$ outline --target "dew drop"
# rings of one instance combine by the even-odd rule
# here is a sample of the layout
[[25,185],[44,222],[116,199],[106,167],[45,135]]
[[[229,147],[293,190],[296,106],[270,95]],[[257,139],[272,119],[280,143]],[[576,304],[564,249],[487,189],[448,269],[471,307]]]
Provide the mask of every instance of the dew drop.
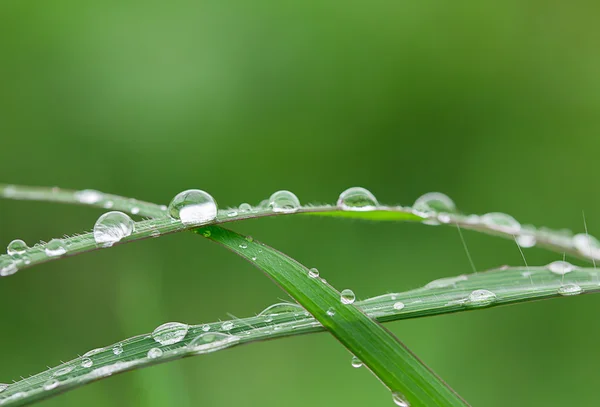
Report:
[[293,303],[278,303],[270,306],[265,309],[258,314],[258,316],[271,316],[289,312],[297,312],[305,310],[301,305]]
[[569,284],[562,285],[562,286],[558,288],[558,294],[565,296],[571,296],[580,294],[584,291],[583,290],[579,285],[573,283],[569,283]]
[[206,332],[210,331],[211,327],[209,326],[211,325],[206,324],[202,325],[201,330],[202,328],[202,331]]
[[15,261],[9,257],[4,256],[6,257],[0,257],[0,276],[8,276],[14,274],[18,271],[18,268]]
[[553,273],[560,275],[564,275],[574,270],[575,266],[567,262],[563,261],[556,261],[551,263],[547,266],[549,270]]
[[119,355],[123,353],[123,346],[120,344],[116,345],[112,348],[113,355]]
[[340,297],[341,303],[347,305],[351,304],[355,302],[355,295],[353,291],[349,289],[344,289],[341,293]]
[[93,362],[92,359],[88,358],[83,358],[81,362],[81,366],[84,368],[89,368],[93,366]]
[[199,224],[207,222],[216,219],[218,211],[216,202],[212,196],[205,191],[194,189],[190,189],[177,194],[170,203],[168,209],[169,215],[174,219],[179,219],[184,225]]
[[48,391],[56,388],[61,383],[56,379],[50,379],[44,383],[43,388],[44,390]]
[[188,332],[189,326],[185,324],[177,322],[169,322],[159,326],[153,331],[152,336],[154,340],[162,345],[169,345],[177,343],[181,341],[186,336]]
[[456,212],[456,206],[452,199],[446,195],[442,193],[438,192],[430,192],[423,195],[417,199],[413,205],[413,209],[423,212]]
[[366,189],[361,187],[353,187],[341,192],[336,205],[347,211],[369,211],[375,209],[378,205],[378,201],[372,193]]
[[300,208],[300,204],[299,200],[295,194],[289,191],[285,190],[281,190],[274,193],[270,196],[268,205],[274,212],[287,213],[291,213],[296,212]]
[[150,359],[154,359],[159,358],[163,355],[163,351],[161,349],[157,348],[153,348],[148,351],[147,356]]
[[473,306],[484,306],[489,305],[496,301],[496,294],[488,290],[482,289],[472,291],[467,298],[467,303]]
[[140,208],[136,206],[135,206],[131,208],[130,211],[133,215],[135,215],[139,214],[140,210]]
[[78,191],[75,193],[75,197],[80,203],[89,204],[94,204],[102,200],[104,196],[101,192],[94,190],[88,189],[86,190]]
[[19,255],[25,253],[28,248],[27,244],[22,240],[20,239],[15,239],[10,242],[7,248],[7,254],[12,256],[17,255]]
[[573,237],[573,244],[578,251],[584,255],[590,257],[596,258],[600,258],[600,243],[596,237],[585,234],[578,234]]
[[60,239],[51,239],[45,246],[44,250],[46,255],[50,257],[53,257],[62,255],[66,253],[66,247],[64,241]]
[[221,328],[223,330],[230,330],[234,327],[234,323],[230,321],[226,321],[222,323]]
[[531,234],[521,234],[516,237],[516,241],[519,246],[523,248],[530,248],[535,246],[537,242],[535,235]]
[[402,302],[396,302],[393,304],[393,308],[396,310],[402,310],[405,306],[406,305]]
[[521,230],[521,226],[519,222],[511,216],[507,214],[498,212],[494,212],[492,213],[487,213],[481,217],[481,222],[489,226],[501,228],[502,229],[509,233],[517,233]]
[[228,217],[234,217],[238,215],[238,212],[234,210],[230,211],[228,211],[227,214]]
[[110,200],[106,201],[102,206],[106,209],[110,209],[114,206],[114,202]]
[[252,211],[252,207],[250,204],[246,203],[242,203],[238,208],[240,212],[245,213],[250,212]]
[[117,211],[112,211],[104,214],[99,217],[94,226],[93,233],[95,242],[98,244],[111,245],[132,234],[135,226],[134,221],[125,213]]
[[353,356],[351,360],[351,363],[352,367],[357,368],[359,368],[363,366],[363,364],[361,360],[358,357],[354,356]]
[[318,277],[319,275],[319,270],[316,268],[313,268],[309,269],[309,274],[308,272],[309,277],[314,278]]
[[334,316],[336,312],[334,308],[332,307],[330,307],[326,312],[327,315],[330,316]]
[[243,249],[249,248],[247,247],[249,246],[245,243],[243,243],[238,246]]
[[0,383],[0,393],[6,390],[9,386],[8,384]]
[[196,352],[201,353],[210,352],[225,348],[231,344],[235,343],[240,340],[238,336],[223,333],[215,332],[205,333],[201,334],[188,344],[188,348],[189,348]]
[[97,349],[93,349],[87,352],[83,355],[83,358],[87,358],[87,357],[95,355],[104,351],[106,349],[102,348],[95,348]]
[[69,366],[62,368],[54,372],[53,375],[55,377],[63,376],[66,375],[71,372],[74,368],[73,366]]
[[393,392],[395,393],[392,393],[393,403],[394,401],[395,405],[402,407],[410,407],[410,405],[408,401],[406,401],[403,395],[397,392]]

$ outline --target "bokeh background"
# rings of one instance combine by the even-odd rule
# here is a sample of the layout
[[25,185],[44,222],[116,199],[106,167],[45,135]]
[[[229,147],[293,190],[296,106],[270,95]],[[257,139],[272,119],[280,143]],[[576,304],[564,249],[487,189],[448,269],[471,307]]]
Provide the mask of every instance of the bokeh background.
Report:
[[[600,217],[596,159],[600,143],[600,70],[598,2],[505,1],[501,2],[307,1],[38,2],[5,0],[0,3],[0,182],[95,189],[166,204],[181,189],[206,189],[224,206],[258,202],[279,188],[293,190],[303,202],[333,202],[341,191],[355,184],[370,188],[382,202],[409,204],[425,191],[445,191],[466,212],[506,211],[523,222],[583,231],[582,210],[586,211],[590,232],[600,234]],[[251,315],[286,296],[259,272],[234,255],[192,234],[177,234],[42,265],[0,281],[0,382],[12,382],[97,347],[148,331],[167,321],[198,323]],[[597,315],[600,296],[583,296],[392,323],[387,326],[474,406],[588,406],[597,404],[597,367],[600,362],[600,332]],[[325,333],[254,344],[120,375],[41,403],[45,406],[390,406],[391,395],[366,369],[351,369],[349,353]],[[435,278],[470,272],[469,260],[454,228],[293,217],[247,221],[233,226],[315,268],[337,288],[352,288],[360,298],[418,287]],[[19,237],[30,243],[90,229],[102,210],[47,203],[0,201],[0,245]],[[464,232],[477,269],[523,264],[514,242]],[[562,256],[537,249],[526,250],[528,264],[545,264]]]

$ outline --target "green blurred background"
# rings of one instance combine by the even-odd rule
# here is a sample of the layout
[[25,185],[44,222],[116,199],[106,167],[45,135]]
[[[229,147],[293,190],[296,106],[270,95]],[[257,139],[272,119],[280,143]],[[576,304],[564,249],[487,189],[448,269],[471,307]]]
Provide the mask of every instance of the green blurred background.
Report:
[[[0,5],[0,182],[95,189],[165,204],[183,188],[207,189],[222,206],[257,203],[279,188],[293,190],[303,202],[333,202],[344,188],[359,185],[372,189],[381,202],[409,204],[422,193],[439,190],[450,195],[466,212],[506,211],[525,223],[583,230],[581,211],[586,210],[590,232],[600,234],[596,161],[600,140],[600,70],[598,2],[506,1],[502,2],[306,1],[41,2],[4,0]],[[286,296],[257,270],[221,248],[191,234],[176,234],[43,265],[0,281],[0,382],[11,382],[98,347],[147,331],[166,321],[205,322],[251,315]],[[387,324],[390,329],[474,406],[597,406],[597,367],[600,362],[600,329],[595,321],[600,296],[584,296]],[[390,406],[391,394],[365,369],[351,369],[349,354],[325,333],[255,344],[120,375],[46,401],[44,406]],[[289,217],[244,222],[233,226],[315,268],[337,288],[353,288],[359,298],[418,287],[435,278],[471,271],[456,230],[411,224],[381,224],[317,218]],[[90,229],[102,210],[45,203],[0,201],[0,245],[19,237],[30,243]],[[514,242],[464,232],[477,269],[523,264]],[[545,264],[562,256],[537,249],[525,251],[529,264]]]

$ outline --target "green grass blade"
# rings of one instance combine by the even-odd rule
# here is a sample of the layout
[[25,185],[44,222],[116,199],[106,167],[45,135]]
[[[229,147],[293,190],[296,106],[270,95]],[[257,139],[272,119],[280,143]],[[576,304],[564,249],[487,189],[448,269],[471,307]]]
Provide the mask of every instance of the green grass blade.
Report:
[[344,304],[340,299],[340,293],[322,279],[310,277],[308,269],[298,262],[268,246],[229,230],[214,226],[207,226],[196,231],[234,252],[260,269],[309,312],[335,337],[350,351],[357,357],[394,393],[400,394],[414,406],[466,406],[463,400],[388,331],[351,304]]
[[[190,356],[227,349],[242,344],[290,336],[324,331],[322,325],[297,304],[279,304],[268,308],[256,316],[246,318],[190,326],[187,336],[180,342],[164,346],[153,340],[149,334],[137,336],[103,348],[91,355],[78,358],[14,383],[0,394],[0,405],[13,407],[30,404],[120,372],[146,367]],[[553,267],[505,268],[433,281],[421,288],[404,292],[387,294],[359,301],[354,304],[370,317],[383,322],[473,310],[481,310],[492,307],[573,295],[577,293],[597,293],[600,289],[600,273],[592,268],[560,268],[555,263]],[[187,346],[197,337],[208,332],[219,333],[225,335],[211,347],[198,351]],[[486,290],[495,294],[495,300],[474,302],[468,298],[475,290]],[[146,356],[152,348],[162,349],[163,355],[159,358],[151,359]],[[92,362],[92,366],[84,368],[81,361],[87,356]],[[65,375],[53,376],[58,372],[70,368],[74,369]],[[555,270],[571,270],[564,275]],[[117,355],[112,349],[122,349]],[[575,285],[581,290],[573,289]],[[481,295],[473,297],[482,299]]]

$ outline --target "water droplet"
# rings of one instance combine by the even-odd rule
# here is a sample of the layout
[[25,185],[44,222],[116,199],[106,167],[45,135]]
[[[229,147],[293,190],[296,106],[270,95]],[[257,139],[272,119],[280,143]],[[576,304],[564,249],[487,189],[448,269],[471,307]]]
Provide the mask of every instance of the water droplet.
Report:
[[120,344],[118,344],[113,347],[112,351],[114,355],[119,355],[123,353],[123,346]]
[[187,347],[191,349],[196,352],[201,353],[210,352],[225,348],[231,344],[235,343],[240,340],[238,336],[215,332],[205,333],[201,334],[192,341]]
[[363,364],[361,360],[358,357],[354,356],[353,355],[351,362],[352,367],[357,368],[359,368],[363,366]]
[[102,200],[104,196],[101,192],[94,190],[89,189],[87,190],[77,191],[75,194],[75,198],[80,202],[86,204],[94,204]]
[[27,393],[23,392],[17,392],[5,398],[2,398],[0,401],[0,405],[25,397]]
[[223,330],[230,330],[234,327],[234,323],[230,321],[226,321],[222,323],[221,328]]
[[81,362],[81,366],[84,368],[89,368],[93,366],[93,362],[92,359],[88,358],[83,358]]
[[336,204],[343,209],[349,211],[367,211],[375,209],[378,205],[377,199],[375,197],[371,192],[364,188],[360,187],[352,187],[341,193]]
[[20,239],[15,239],[10,242],[7,248],[7,254],[12,256],[17,255],[19,255],[25,253],[28,248],[27,244],[22,240]]
[[600,259],[600,243],[597,238],[593,236],[585,234],[578,234],[573,237],[573,244],[578,251],[584,255],[588,257],[592,257],[596,259]]
[[240,248],[245,249],[249,246],[245,243],[243,243],[239,245]]
[[475,306],[484,306],[489,305],[496,301],[496,294],[490,291],[483,289],[478,289],[480,290],[475,290],[469,294],[466,303]]
[[57,387],[61,383],[56,379],[49,379],[48,381],[44,383],[43,388],[44,390],[48,391],[53,389]]
[[393,308],[396,310],[402,310],[405,306],[406,305],[402,302],[396,302],[393,304]]
[[188,332],[189,326],[185,324],[177,322],[169,322],[159,326],[153,331],[152,336],[154,340],[162,345],[169,345],[180,342],[186,336]]
[[353,291],[349,289],[344,289],[341,293],[340,299],[341,299],[342,304],[346,305],[351,304],[355,302],[355,295]]
[[68,366],[58,370],[53,373],[53,376],[56,377],[67,375],[69,373],[74,369],[74,366]]
[[269,203],[268,204],[274,212],[289,213],[296,212],[300,208],[300,204],[299,200],[295,194],[289,191],[285,190],[274,192],[269,199]]
[[571,296],[580,294],[584,291],[583,290],[579,285],[573,283],[569,283],[569,284],[562,285],[562,286],[558,288],[558,294],[565,296]]
[[125,237],[129,236],[133,233],[135,225],[133,220],[125,213],[117,211],[112,211],[104,214],[99,217],[94,226],[93,233],[95,242],[98,244],[111,245],[121,240]]
[[319,270],[316,268],[313,268],[309,269],[309,274],[308,272],[309,277],[314,278],[318,277],[319,275]]
[[519,222],[511,216],[507,214],[498,212],[488,213],[481,217],[481,221],[485,224],[489,226],[500,228],[506,232],[515,234],[519,232],[521,228],[521,226]]
[[112,208],[114,206],[114,202],[110,200],[106,201],[103,205],[102,204],[103,208],[108,209]]
[[15,261],[9,257],[0,257],[0,276],[8,276],[14,274],[18,271],[18,268]]
[[66,247],[64,241],[60,239],[51,239],[45,246],[44,250],[46,255],[50,257],[53,257],[62,255],[66,253]]
[[272,305],[268,307],[258,314],[258,316],[271,316],[285,313],[290,312],[295,312],[304,311],[301,305],[293,303],[278,303]]
[[563,275],[568,273],[574,270],[575,266],[567,262],[563,261],[556,261],[551,263],[547,266],[549,270],[553,273],[560,275]]
[[234,217],[238,215],[238,212],[234,210],[227,212],[227,216],[230,217]]
[[0,393],[6,390],[9,386],[8,384],[0,383]]
[[204,223],[214,220],[217,216],[218,211],[216,202],[211,195],[204,191],[195,189],[191,189],[182,192],[176,195],[171,202],[168,209],[170,216],[175,219],[180,219],[183,224],[187,225]]
[[535,235],[531,234],[521,234],[516,237],[516,241],[519,246],[523,248],[530,248],[536,245],[537,241]]
[[246,212],[250,212],[252,211],[252,207],[250,204],[246,203],[242,203],[239,207],[239,211],[243,213]]
[[140,210],[140,208],[136,206],[135,206],[131,208],[130,211],[133,215],[135,215],[139,214]]
[[326,312],[327,315],[330,316],[334,316],[336,312],[334,308],[332,307],[330,307]]
[[410,407],[410,405],[408,401],[406,401],[403,395],[397,392],[393,392],[395,393],[392,393],[393,401],[397,406],[404,407]]
[[423,212],[456,212],[456,206],[452,199],[446,195],[442,193],[438,192],[430,192],[423,195],[417,199],[413,205],[413,209]]
[[202,331],[206,332],[210,331],[211,327],[209,326],[211,325],[206,324],[202,325],[201,330],[202,328]]
[[256,256],[252,256],[251,259],[252,261],[256,261],[257,259],[257,257]]
[[151,233],[150,234],[151,237],[154,238],[160,237],[161,234],[159,230],[157,229],[152,229]]
[[163,355],[163,351],[161,349],[157,348],[153,348],[148,351],[147,356],[150,359],[154,359],[159,358]]
[[432,281],[424,286],[427,288],[431,289],[434,288],[436,289],[439,288],[444,288],[453,286],[457,283],[461,281],[465,281],[469,278],[465,275],[461,275],[456,277],[443,278]]
[[106,349],[102,348],[95,348],[97,349],[93,349],[85,353],[82,357],[85,358],[95,355],[104,351]]

